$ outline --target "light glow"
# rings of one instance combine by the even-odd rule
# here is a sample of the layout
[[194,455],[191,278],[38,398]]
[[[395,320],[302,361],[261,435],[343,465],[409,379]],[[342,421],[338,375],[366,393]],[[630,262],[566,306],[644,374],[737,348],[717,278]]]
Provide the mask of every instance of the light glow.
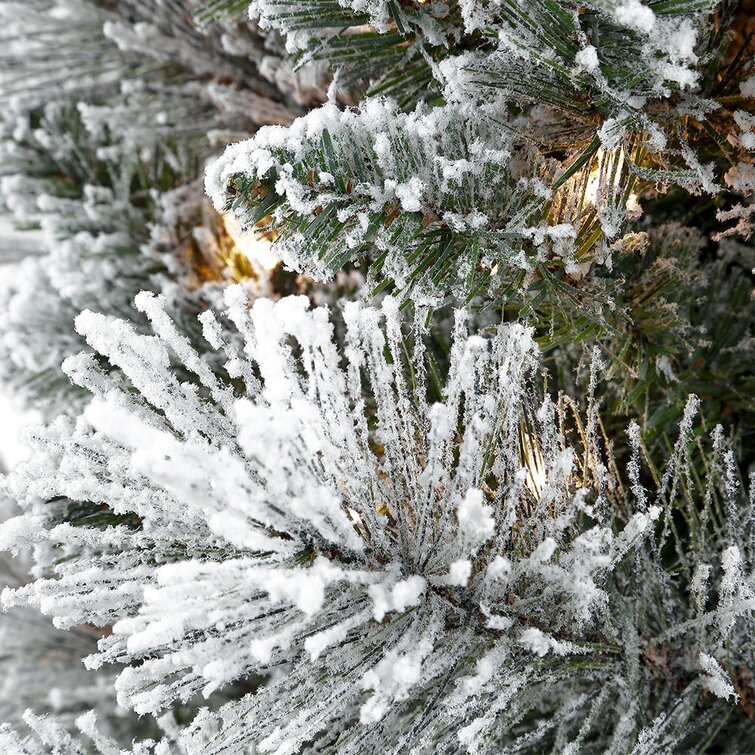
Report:
[[225,229],[236,247],[252,264],[256,268],[269,273],[278,265],[279,259],[272,249],[272,243],[275,237],[266,232],[244,232],[239,223],[231,214],[223,214],[223,220]]
[[[615,194],[620,190],[621,179],[625,162],[625,154],[623,148],[613,153],[606,152],[603,148],[599,148],[596,154],[597,164],[590,173],[585,185],[584,196],[584,204],[597,207],[600,198],[605,196],[609,189]],[[641,209],[637,195],[632,191],[627,199],[626,208],[630,213]]]
[[520,434],[521,440],[522,457],[527,475],[525,483],[528,489],[538,501],[541,497],[546,484],[546,473],[544,461],[538,444],[535,438],[523,429]]

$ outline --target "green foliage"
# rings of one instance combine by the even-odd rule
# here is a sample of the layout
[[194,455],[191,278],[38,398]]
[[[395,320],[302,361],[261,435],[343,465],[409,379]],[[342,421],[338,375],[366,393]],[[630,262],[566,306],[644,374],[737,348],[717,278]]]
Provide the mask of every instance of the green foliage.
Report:
[[347,86],[368,87],[371,93],[394,97],[407,107],[437,94],[439,88],[431,74],[431,61],[438,61],[447,53],[452,44],[461,42],[461,22],[458,4],[404,2],[389,0],[376,17],[365,5],[340,3],[329,0],[305,0],[293,3],[288,0],[262,0],[252,4],[253,13],[262,16],[264,24],[286,35],[299,65],[304,65],[311,61],[322,61],[338,70],[340,83]]
[[[697,231],[671,224],[624,236],[617,244],[611,270],[597,269],[572,282],[558,281],[551,273],[534,283],[524,298],[510,302],[505,309],[508,317],[524,316],[538,328],[539,342],[546,352],[574,355],[564,363],[570,370],[577,359],[588,357],[596,345],[605,364],[610,387],[606,400],[610,402],[611,437],[629,417],[640,418],[648,438],[655,442],[679,420],[688,393],[695,393],[703,399],[702,411],[711,426],[721,421],[744,430],[753,423],[752,393],[755,389],[753,337],[755,326],[755,315],[744,247],[726,242],[717,258],[706,259],[705,240]],[[745,435],[744,458],[753,453],[752,438]]]
[[[0,53],[0,102],[8,109],[2,140],[2,194],[19,225],[44,230],[54,252],[43,263],[25,266],[0,308],[0,374],[51,411],[74,412],[84,392],[70,386],[58,367],[63,357],[79,349],[70,321],[84,307],[133,320],[137,290],[162,288],[168,301],[142,297],[136,328],[87,312],[90,341],[104,356],[69,361],[69,374],[99,397],[78,424],[65,418],[37,435],[43,452],[12,483],[30,511],[21,529],[4,528],[6,543],[20,533],[36,547],[41,596],[58,594],[67,621],[103,625],[102,656],[127,662],[140,680],[127,701],[173,710],[185,752],[238,749],[260,742],[322,751],[461,751],[465,740],[506,752],[743,752],[753,748],[755,646],[752,641],[755,517],[744,469],[755,458],[755,303],[752,297],[755,79],[750,0],[81,0],[81,23],[48,12],[54,1],[30,0],[29,47]],[[403,609],[385,621],[368,609],[368,593],[347,606],[345,588],[328,594],[322,621],[283,641],[271,666],[236,663],[260,639],[302,620],[270,592],[270,604],[250,610],[276,579],[294,594],[318,558],[345,568],[361,559],[317,531],[303,537],[282,578],[271,571],[249,594],[251,569],[235,556],[268,559],[256,544],[240,548],[234,538],[263,536],[282,551],[308,529],[285,521],[320,514],[310,502],[329,501],[347,540],[392,544],[363,564],[418,577],[430,563],[428,607],[441,607],[436,649],[449,658],[416,661],[424,676],[387,719],[357,724],[367,691],[362,673],[396,640],[418,648],[430,623],[422,605],[411,621]],[[207,188],[219,213],[231,213],[295,273],[278,264],[264,293],[306,293],[312,302],[384,298],[384,335],[378,310],[333,308],[334,349],[325,312],[304,316],[302,300],[259,301],[250,315],[242,288],[226,290],[228,313],[213,320],[215,283],[253,279],[239,240],[205,204],[196,178],[214,148],[207,136],[236,142],[207,171]],[[459,562],[451,546],[418,557],[430,536],[464,544],[458,499],[473,487],[500,536],[467,553],[473,580],[519,560],[488,612],[488,586],[476,599],[447,577]],[[511,403],[516,381],[470,359],[504,321],[541,346],[545,369],[523,381],[527,396]],[[241,143],[260,123],[288,123],[306,98],[299,77],[324,97],[323,69],[333,72],[327,103],[285,127],[266,127]],[[300,653],[318,632],[329,633],[333,666]],[[551,608],[595,599],[589,626]],[[199,692],[239,678],[198,717],[193,704]],[[490,353],[518,369],[523,359],[508,341]],[[480,684],[465,708],[443,698]],[[505,710],[507,685],[527,670],[513,704]],[[212,617],[196,596],[198,574],[212,600]],[[486,678],[491,646],[511,644]],[[219,251],[215,266],[203,264],[203,243]],[[404,551],[425,511],[417,547]],[[357,455],[344,439],[359,424]],[[456,347],[463,320],[475,335]],[[178,589],[169,605],[153,597]]]
[[[605,247],[604,224],[617,225],[634,181],[621,158],[599,156],[597,139],[568,157],[563,168],[523,143],[504,139],[495,124],[464,119],[464,111],[450,107],[417,111],[408,117],[385,101],[374,101],[357,113],[326,107],[307,116],[282,140],[279,130],[261,131],[249,145],[232,146],[210,171],[207,184],[219,209],[234,213],[244,226],[276,238],[274,247],[287,264],[325,281],[346,264],[368,258],[368,288],[374,295],[390,287],[400,299],[417,298],[437,304],[455,297],[468,302],[480,294],[500,302],[527,283],[544,264],[570,274]],[[601,185],[601,198],[584,199],[590,179]]]
[[[688,392],[700,394],[706,421],[744,428],[751,419],[753,311],[750,295],[748,247],[717,242],[724,229],[712,210],[724,213],[739,199],[726,172],[738,164],[751,165],[751,156],[737,139],[734,112],[755,113],[755,103],[739,87],[753,72],[752,37],[738,31],[747,18],[747,4],[690,0],[656,3],[647,7],[604,1],[578,4],[554,1],[459,4],[255,2],[261,21],[285,35],[302,59],[326,59],[364,97],[356,114],[315,113],[286,134],[262,135],[224,161],[223,179],[210,182],[224,209],[277,238],[275,246],[287,264],[326,281],[342,266],[363,265],[368,274],[368,295],[385,293],[435,306],[456,302],[503,310],[505,317],[536,325],[541,343],[568,371],[598,347],[612,386],[607,397],[616,432],[627,416],[640,416],[648,438],[658,443],[680,417]],[[457,184],[444,178],[445,158],[475,165]],[[497,165],[477,165],[479,145],[507,152]],[[398,191],[413,178],[423,184],[416,203],[403,201]],[[369,95],[388,92],[398,104],[391,115],[376,117],[389,107]],[[395,54],[401,70],[390,71],[380,62]],[[423,133],[414,126],[423,120],[437,127]],[[468,222],[475,211],[486,219],[478,225]]]
[[211,22],[227,16],[233,16],[243,13],[248,7],[248,0],[205,0],[194,12],[194,18],[201,24]]

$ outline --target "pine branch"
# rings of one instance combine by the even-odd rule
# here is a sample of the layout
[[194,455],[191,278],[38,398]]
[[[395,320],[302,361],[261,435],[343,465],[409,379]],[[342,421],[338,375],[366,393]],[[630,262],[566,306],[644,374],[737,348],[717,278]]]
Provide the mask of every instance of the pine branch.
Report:
[[[36,434],[37,454],[5,483],[26,512],[0,528],[4,548],[35,541],[38,580],[3,594],[4,605],[41,605],[61,625],[113,626],[88,665],[127,662],[116,683],[120,702],[143,714],[223,688],[238,678],[268,678],[261,688],[230,701],[216,713],[203,710],[171,745],[186,753],[288,745],[302,750],[315,737],[344,753],[414,746],[548,749],[606,730],[627,748],[671,739],[683,748],[699,731],[672,725],[677,708],[707,715],[706,690],[722,702],[745,692],[735,671],[751,662],[748,624],[755,609],[755,589],[750,572],[752,523],[734,458],[719,429],[713,432],[713,453],[695,450],[697,398],[691,397],[661,473],[651,482],[642,438],[630,428],[629,463],[619,467],[602,448],[592,385],[587,414],[542,397],[531,385],[538,358],[530,333],[519,325],[502,326],[490,337],[466,336],[463,312],[458,312],[441,402],[428,407],[421,340],[404,350],[401,315],[389,298],[382,312],[352,304],[345,307],[345,345],[334,344],[327,313],[298,298],[256,302],[249,312],[241,287],[227,288],[228,316],[243,336],[245,356],[211,312],[200,316],[207,340],[228,359],[228,373],[243,377],[239,387],[225,381],[176,329],[158,298],[141,293],[136,303],[152,322],[155,336],[141,335],[125,322],[85,312],[76,323],[90,344],[134,382],[121,386],[86,354],[67,361],[67,372],[98,396],[80,422],[60,421]],[[625,701],[631,725],[600,694],[608,686]],[[192,391],[170,362],[181,362],[198,387]],[[711,723],[730,713],[719,703],[710,708]],[[633,673],[629,657],[642,660]]]

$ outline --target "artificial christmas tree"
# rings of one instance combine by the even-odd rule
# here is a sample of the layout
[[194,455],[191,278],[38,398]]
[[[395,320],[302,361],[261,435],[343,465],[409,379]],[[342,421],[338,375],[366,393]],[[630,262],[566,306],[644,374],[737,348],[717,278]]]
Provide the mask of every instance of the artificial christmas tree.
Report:
[[[46,255],[25,260],[0,304],[5,379],[51,420],[30,433],[34,456],[5,477],[1,494],[21,511],[0,526],[0,547],[16,556],[1,596],[5,637],[2,747],[9,752],[253,753],[750,752],[754,747],[755,533],[753,451],[752,215],[755,126],[752,10],[748,3],[675,0],[660,2],[268,0],[240,3],[49,1],[0,4],[11,31],[7,70],[0,79],[6,101],[4,203],[21,227],[42,228]],[[39,686],[45,672],[54,677],[54,695]]]

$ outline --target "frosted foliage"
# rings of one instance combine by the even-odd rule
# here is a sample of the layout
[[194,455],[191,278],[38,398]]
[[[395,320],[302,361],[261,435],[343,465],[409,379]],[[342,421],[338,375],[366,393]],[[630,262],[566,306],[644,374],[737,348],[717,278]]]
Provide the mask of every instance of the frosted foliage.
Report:
[[[526,288],[539,264],[554,258],[561,260],[568,275],[583,276],[586,267],[578,262],[580,222],[587,206],[595,208],[604,239],[616,239],[628,214],[620,186],[628,174],[628,160],[619,138],[611,141],[610,150],[597,152],[587,163],[592,168],[563,186],[559,176],[544,183],[540,175],[555,169],[512,127],[503,131],[494,124],[504,111],[493,104],[484,119],[478,109],[457,103],[431,108],[421,105],[406,114],[391,100],[375,97],[355,109],[342,110],[331,102],[295,120],[289,127],[263,127],[251,139],[229,145],[224,154],[208,165],[205,174],[205,189],[218,210],[233,213],[246,229],[260,222],[277,235],[273,249],[288,266],[320,280],[328,280],[347,263],[365,258],[376,261],[369,268],[368,286],[384,286],[388,278],[404,295],[421,304],[438,304],[449,296],[467,297],[470,290],[495,290],[507,274],[515,276],[518,287]],[[564,222],[555,223],[542,212],[558,195]],[[611,264],[611,250],[604,242],[599,258],[587,264]],[[587,47],[581,64],[598,65],[595,50]]]
[[[248,12],[264,28],[273,28],[285,34],[288,51],[314,51],[333,42],[339,34],[353,35],[368,32],[397,36],[443,52],[439,64],[427,66],[447,100],[464,102],[467,116],[474,119],[477,109],[490,110],[491,102],[551,100],[552,88],[567,87],[551,101],[557,108],[579,108],[578,100],[586,95],[586,86],[600,91],[602,115],[616,117],[651,132],[650,145],[658,135],[658,125],[646,116],[645,107],[650,98],[669,97],[675,89],[692,90],[699,81],[698,57],[695,51],[700,27],[716,3],[706,3],[655,12],[650,3],[639,0],[593,0],[579,4],[562,1],[547,3],[536,0],[527,6],[491,0],[461,0],[457,3],[424,2],[395,4],[386,0],[344,0],[324,6],[316,0],[296,4],[288,0],[253,0]],[[595,36],[610,67],[621,57],[622,75],[605,74],[600,68],[597,48],[587,42],[588,35]],[[480,33],[487,41],[483,52],[474,51]],[[531,124],[537,123],[545,114],[536,112],[527,115]],[[407,62],[420,57],[412,47],[406,53]],[[317,14],[321,23],[308,23]],[[459,54],[460,47],[474,50]],[[337,55],[336,62],[347,62]]]
[[[286,35],[286,49],[293,53],[308,49],[319,41],[323,24],[312,25],[307,23],[309,14],[323,15],[322,4],[315,0],[252,0],[249,6],[249,15],[264,29],[274,29]],[[337,16],[344,26],[357,26],[369,24],[380,33],[390,32],[394,27],[393,15],[396,11],[394,4],[388,0],[338,0],[325,10],[332,14],[337,9],[342,12]],[[443,21],[449,14],[448,6],[439,2],[418,3],[418,7],[405,6],[402,10],[406,22],[417,28],[431,44],[446,45],[446,34],[453,32]]]
[[[490,271],[498,261],[502,268],[531,271],[536,261],[519,252],[516,242],[537,236],[543,255],[553,247],[564,256],[573,248],[573,229],[568,224],[549,233],[546,228],[529,228],[522,205],[530,185],[527,177],[512,174],[511,143],[499,133],[464,118],[464,111],[452,106],[404,113],[390,100],[374,98],[357,111],[342,110],[330,103],[299,118],[289,127],[264,127],[250,140],[229,145],[224,154],[209,165],[205,175],[206,190],[219,211],[232,211],[246,228],[260,218],[259,202],[244,203],[237,196],[258,185],[271,225],[282,230],[273,250],[290,266],[320,280],[331,278],[344,263],[373,248],[381,255],[380,276],[392,278],[400,288],[412,288],[412,299],[419,302],[438,301],[440,280],[450,277],[454,293],[462,293],[468,277],[476,273],[476,263]],[[424,233],[433,233],[446,253],[435,264],[417,267],[417,256],[434,247],[423,240]],[[448,254],[475,238],[479,243],[479,257],[462,256],[455,271],[450,270]],[[321,216],[339,224],[339,234],[332,234],[323,223],[305,227],[323,206],[328,209]],[[342,160],[338,168],[322,171],[322,150]]]
[[[734,235],[739,235],[747,239],[751,237],[755,228],[755,169],[750,161],[740,160],[729,169],[724,176],[724,183],[743,200],[728,209],[717,211],[717,218],[722,221],[735,221],[734,224],[721,233],[719,237]],[[738,129],[735,139],[739,146],[751,154],[755,154],[755,116],[743,111],[736,111],[733,116]],[[747,92],[747,86],[743,85]]]
[[[328,310],[310,309],[304,297],[256,301],[250,310],[241,286],[225,289],[226,315],[236,326],[241,344],[207,311],[200,321],[216,355],[199,354],[175,327],[161,298],[142,292],[135,305],[151,321],[153,335],[138,334],[127,322],[86,311],[75,324],[92,349],[121,372],[106,372],[89,352],[67,359],[65,372],[94,395],[85,413],[34,431],[35,457],[4,480],[5,490],[25,511],[0,527],[0,548],[33,550],[33,582],[2,591],[3,607],[35,606],[61,629],[87,625],[107,629],[83,662],[91,670],[122,664],[115,683],[118,703],[139,713],[160,713],[180,701],[197,702],[239,680],[251,680],[254,690],[214,711],[202,710],[187,729],[169,731],[161,747],[188,753],[255,752],[294,753],[312,746],[341,753],[446,751],[497,752],[518,738],[517,720],[534,705],[543,712],[529,738],[549,737],[552,721],[576,738],[591,702],[590,683],[576,671],[586,658],[601,658],[594,682],[612,689],[612,705],[589,714],[614,727],[613,704],[628,684],[624,654],[637,651],[621,601],[635,601],[632,570],[658,569],[646,547],[664,520],[664,502],[677,483],[673,468],[656,498],[615,525],[602,514],[605,496],[618,494],[600,454],[594,418],[585,424],[585,445],[569,446],[559,403],[534,401],[538,352],[529,330],[506,324],[487,337],[466,335],[464,310],[458,311],[441,402],[428,403],[421,341],[414,342],[414,365],[406,364],[404,322],[392,298],[381,309],[345,304],[343,343],[337,346]],[[698,578],[689,624],[678,629],[706,643],[684,662],[700,669],[700,684],[727,697],[723,642],[736,645],[755,602],[744,556],[733,546],[724,551],[720,605],[704,606],[705,580]],[[108,746],[90,717],[76,725]],[[542,473],[536,484],[528,470],[537,447]],[[226,372],[213,367],[226,354]],[[39,736],[40,721],[26,717]]]
[[[115,4],[88,0],[33,0],[0,3],[5,63],[0,71],[0,163],[0,207],[5,223],[40,230],[30,234],[29,260],[0,295],[0,377],[51,415],[76,403],[77,396],[59,370],[62,360],[82,346],[72,327],[74,317],[85,307],[121,316],[129,315],[132,299],[143,287],[169,294],[178,307],[194,313],[196,306],[187,288],[186,242],[197,225],[201,230],[199,245],[211,246],[214,238],[201,186],[196,181],[205,160],[230,140],[249,136],[261,124],[288,124],[301,106],[324,97],[318,65],[294,74],[291,63],[248,22],[231,18],[200,25],[190,18],[205,3],[123,0]],[[180,192],[184,212],[176,213],[171,203]]]
[[[116,126],[121,130],[126,145],[134,146],[133,138],[141,137],[144,150],[159,141],[164,149],[166,132],[180,138],[204,137],[213,129],[248,131],[251,123],[289,122],[291,112],[281,105],[278,90],[291,94],[302,104],[322,89],[311,67],[297,76],[288,62],[249,25],[230,19],[202,25],[192,22],[191,14],[202,8],[201,0],[177,2],[122,0],[117,4],[104,5],[90,0],[29,0],[25,2],[3,2],[0,13],[9,42],[4,52],[17,62],[0,72],[1,95],[14,112],[30,111],[52,101],[81,102],[90,124]],[[52,66],[58,59],[50,46],[66,53],[67,75],[63,78]],[[146,59],[158,64],[170,63],[174,70],[145,71],[141,65]],[[259,70],[263,78],[252,81],[245,75]]]
[[[82,627],[70,632],[62,632],[51,625],[48,619],[32,609],[20,609],[0,617],[0,640],[3,650],[3,659],[0,665],[2,680],[0,687],[0,717],[4,723],[17,726],[21,725],[24,711],[33,707],[37,712],[53,714],[58,725],[73,731],[76,718],[87,711],[95,710],[100,713],[101,725],[115,732],[136,725],[135,717],[117,705],[115,698],[114,684],[116,672],[109,668],[93,673],[85,668],[81,661],[83,657],[96,650],[96,640],[101,634]],[[13,752],[12,749],[3,748],[3,752]]]
[[[578,103],[587,95],[586,86],[600,93],[603,126],[613,121],[642,135],[650,151],[661,152],[667,147],[663,120],[649,114],[648,103],[670,97],[675,90],[689,93],[689,107],[696,109],[716,107],[698,98],[695,92],[700,76],[696,49],[702,18],[691,13],[682,16],[656,16],[649,4],[636,0],[626,2],[585,4],[595,22],[605,24],[606,31],[614,36],[610,41],[602,37],[599,48],[588,43],[588,35],[595,32],[581,26],[572,3],[556,3],[562,14],[558,31],[550,32],[547,4],[534,3],[538,20],[545,28],[533,24],[522,9],[509,9],[503,13],[505,20],[495,20],[492,27],[496,30],[497,48],[491,52],[467,52],[447,57],[438,67],[438,77],[447,99],[465,103],[471,118],[473,104],[489,111],[495,102],[515,101],[533,103],[545,98],[559,111],[581,110]],[[545,127],[555,114],[536,110],[527,117],[532,128]],[[632,71],[633,75],[616,77],[611,66],[620,57],[625,71]],[[559,33],[573,35],[578,44],[553,42]],[[534,89],[536,81],[543,90]]]
[[[262,129],[252,139],[233,143],[206,171],[206,188],[218,210],[234,213],[247,229],[261,222],[276,235],[275,251],[287,265],[322,282],[350,263],[368,261],[372,290],[394,286],[413,301],[426,305],[508,291],[514,296],[527,290],[541,265],[553,260],[572,280],[584,278],[591,268],[612,269],[613,246],[630,220],[639,219],[643,209],[632,189],[650,183],[681,186],[692,194],[723,192],[715,168],[673,123],[693,116],[702,121],[721,106],[701,95],[702,46],[709,18],[688,8],[656,9],[639,0],[574,4],[570,2],[423,2],[258,0],[250,5],[251,16],[263,27],[283,32],[288,49],[304,61],[330,59],[335,73],[328,104],[294,120],[288,127]],[[372,89],[353,108],[346,82],[371,81]],[[652,168],[642,163],[645,151],[651,156]],[[739,180],[734,167],[729,182]]]
[[[80,659],[95,651],[102,631],[94,627],[82,625],[67,633],[56,628],[34,608],[21,608],[0,615],[0,751],[15,754],[17,743],[11,744],[10,727],[25,728],[25,711],[33,707],[38,714],[52,714],[63,736],[75,730],[75,719],[86,713],[99,716],[101,730],[115,737],[136,724],[136,717],[116,704],[114,686],[117,670],[109,666],[94,674],[85,668]],[[0,587],[13,589],[27,581],[28,558],[11,559],[8,554],[0,554]],[[13,513],[13,508],[2,505],[7,502],[0,497],[0,519],[6,519]],[[146,720],[141,728],[146,732],[148,728]]]

